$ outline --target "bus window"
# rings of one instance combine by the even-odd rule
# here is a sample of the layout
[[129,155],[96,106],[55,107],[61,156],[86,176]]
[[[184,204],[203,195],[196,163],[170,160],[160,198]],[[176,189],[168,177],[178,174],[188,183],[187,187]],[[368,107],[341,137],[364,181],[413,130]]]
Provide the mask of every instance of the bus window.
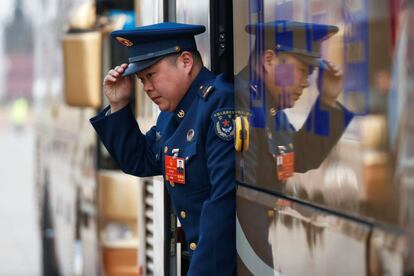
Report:
[[234,62],[236,101],[239,116],[247,117],[249,124],[249,141],[248,150],[237,152],[237,181],[244,185],[314,203],[342,212],[397,225],[402,224],[398,200],[400,192],[396,169],[402,161],[394,159],[396,155],[401,156],[402,138],[409,128],[405,119],[412,106],[405,105],[411,97],[402,97],[399,91],[408,89],[409,75],[397,73],[404,68],[397,62],[406,58],[408,50],[401,49],[401,43],[406,43],[408,33],[394,10],[389,8],[391,1],[351,0],[319,1],[293,0],[289,1],[243,0],[234,5]]
[[210,48],[210,27],[209,20],[210,16],[209,12],[210,1],[198,1],[180,0],[176,0],[176,22],[183,23],[194,24],[198,24],[206,26],[206,32],[196,37],[197,47],[200,53],[205,67],[210,69],[211,67],[210,61],[211,57]]

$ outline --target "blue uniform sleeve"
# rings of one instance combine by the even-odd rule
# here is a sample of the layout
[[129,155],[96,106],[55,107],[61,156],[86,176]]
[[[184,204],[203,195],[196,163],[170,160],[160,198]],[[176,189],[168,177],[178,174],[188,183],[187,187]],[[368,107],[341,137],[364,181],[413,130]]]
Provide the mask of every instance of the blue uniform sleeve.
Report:
[[[235,225],[235,193],[236,189],[235,180],[235,160],[234,143],[233,139],[222,139],[216,132],[216,125],[210,118],[210,121],[206,136],[205,148],[207,160],[207,168],[211,185],[211,191],[208,199],[203,203],[200,220],[200,230],[197,248],[193,253],[188,275],[235,275],[236,267]],[[214,106],[217,110],[234,110],[234,94],[225,92]],[[221,93],[221,91],[217,91],[216,93]]]
[[160,162],[156,157],[156,134],[155,127],[149,130],[145,135],[141,132],[130,107],[126,107],[110,115],[106,116],[109,106],[96,116],[90,119],[91,124],[95,129],[106,148],[120,168],[126,173],[137,176],[152,176],[161,174],[161,166]]
[[334,108],[323,104],[318,98],[310,112],[304,125],[299,131],[294,134],[295,162],[295,172],[305,172],[309,170],[318,168],[342,136],[352,119],[354,114],[338,103],[339,108]]

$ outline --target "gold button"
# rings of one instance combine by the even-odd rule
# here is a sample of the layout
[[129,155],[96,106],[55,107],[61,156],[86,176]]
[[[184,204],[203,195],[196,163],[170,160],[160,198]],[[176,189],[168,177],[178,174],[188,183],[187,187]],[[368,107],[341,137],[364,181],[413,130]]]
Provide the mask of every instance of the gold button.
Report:
[[190,249],[194,251],[195,250],[197,246],[196,243],[192,242],[194,243],[190,243]]
[[172,181],[169,182],[169,183],[171,187],[174,187],[175,185],[176,184]]
[[179,118],[183,118],[185,115],[185,111],[181,109],[178,113],[177,115]]
[[169,147],[165,146],[164,151],[164,153],[167,153],[168,152],[168,148]]
[[180,214],[182,219],[185,219],[186,217],[186,212],[185,211],[181,211]]
[[270,217],[274,217],[275,213],[274,210],[267,210],[267,216]]

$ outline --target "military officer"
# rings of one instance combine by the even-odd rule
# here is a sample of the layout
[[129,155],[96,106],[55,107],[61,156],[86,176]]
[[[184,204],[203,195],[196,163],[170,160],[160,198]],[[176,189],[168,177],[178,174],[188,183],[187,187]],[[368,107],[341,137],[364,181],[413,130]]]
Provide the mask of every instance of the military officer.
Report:
[[[332,63],[322,60],[320,50],[322,42],[337,32],[338,28],[334,26],[283,20],[247,25],[246,31],[254,37],[256,43],[247,65],[235,78],[236,108],[248,114],[250,126],[250,140],[248,149],[237,154],[237,181],[266,190],[292,195],[285,182],[296,172],[305,172],[312,169],[318,168],[342,135],[352,118],[353,114],[337,101],[342,89],[342,73],[339,67]],[[319,71],[318,89],[319,94],[302,128],[296,130],[287,117],[285,110],[294,106],[309,84],[309,77],[317,67]],[[249,242],[254,242],[254,248],[260,248],[255,254],[267,264],[274,268],[278,264],[272,264],[276,258],[269,243],[271,224],[278,220],[278,212],[270,211],[270,215],[258,217],[261,226],[255,230],[255,237],[262,235],[263,239],[251,238],[251,232],[244,230],[243,234]],[[247,221],[252,219],[248,214],[266,213],[264,206],[240,197],[238,201],[244,210],[248,209],[253,212],[244,212],[238,209],[237,216],[240,225],[249,225]],[[295,189],[293,195],[303,199],[305,195],[303,190]],[[292,222],[286,217],[287,226]]]
[[[110,103],[102,112],[90,120],[102,141],[114,159],[125,173],[143,177],[148,176],[163,175],[164,181],[185,232],[186,242],[191,254],[188,275],[234,275],[236,267],[235,234],[235,187],[234,168],[235,164],[233,142],[234,93],[232,85],[225,82],[222,76],[216,76],[204,67],[196,46],[194,36],[205,31],[205,26],[173,23],[160,23],[130,30],[114,32],[110,35],[129,50],[129,64],[123,64],[109,71],[104,80],[104,92]],[[130,75],[136,75],[142,83],[146,94],[161,110],[156,123],[146,134],[142,133],[128,104],[132,85]]]
[[[321,58],[320,48],[323,41],[327,39],[339,30],[336,26],[299,22],[283,20],[247,25],[246,31],[256,37],[256,47],[253,51],[248,64],[235,79],[236,97],[238,109],[246,109],[250,112],[251,136],[249,150],[238,155],[238,180],[245,183],[257,185],[273,190],[284,190],[284,184],[295,172],[305,172],[311,169],[318,168],[342,135],[354,115],[336,100],[342,91],[343,82],[341,69],[336,65]],[[315,68],[319,69],[318,89],[319,95],[302,128],[296,131],[283,110],[293,107],[309,84],[309,77],[313,72]]]

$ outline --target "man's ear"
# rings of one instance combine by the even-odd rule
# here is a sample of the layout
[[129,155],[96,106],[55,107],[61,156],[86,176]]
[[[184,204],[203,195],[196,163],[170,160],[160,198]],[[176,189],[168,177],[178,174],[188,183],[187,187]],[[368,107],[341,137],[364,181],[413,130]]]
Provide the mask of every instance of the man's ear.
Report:
[[276,61],[277,57],[277,56],[273,50],[268,49],[264,51],[263,58],[263,64],[265,72],[269,72],[272,70],[274,62]]
[[193,66],[193,63],[194,61],[192,53],[188,51],[183,51],[178,59],[180,64],[185,71],[186,73],[190,73]]

